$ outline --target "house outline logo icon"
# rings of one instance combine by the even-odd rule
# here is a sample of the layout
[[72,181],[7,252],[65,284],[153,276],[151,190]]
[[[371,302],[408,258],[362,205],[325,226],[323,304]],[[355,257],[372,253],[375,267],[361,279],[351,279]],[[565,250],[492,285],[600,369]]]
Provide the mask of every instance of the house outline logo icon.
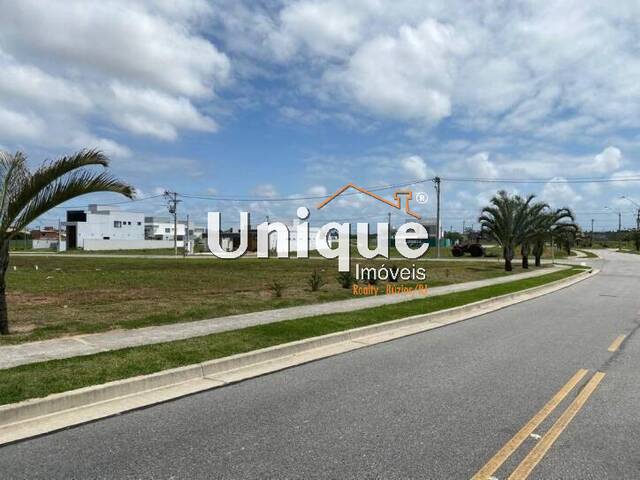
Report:
[[410,201],[413,196],[412,190],[398,190],[394,192],[393,197],[395,201],[388,200],[374,193],[352,183],[348,183],[339,189],[332,195],[317,205],[316,209],[321,209],[333,200],[349,189],[352,188],[377,200],[387,205],[397,209],[402,210],[402,202],[401,197],[406,197],[405,202],[405,212],[409,215],[417,219],[421,219],[421,215],[415,212],[410,209]]

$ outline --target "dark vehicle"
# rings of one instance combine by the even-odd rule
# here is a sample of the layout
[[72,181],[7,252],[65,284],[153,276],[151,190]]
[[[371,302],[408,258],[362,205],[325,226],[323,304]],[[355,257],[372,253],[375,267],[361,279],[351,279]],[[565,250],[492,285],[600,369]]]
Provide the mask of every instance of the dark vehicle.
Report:
[[473,257],[484,257],[485,253],[484,247],[479,243],[460,243],[462,244],[457,244],[452,247],[452,255],[455,257],[461,257],[468,253]]

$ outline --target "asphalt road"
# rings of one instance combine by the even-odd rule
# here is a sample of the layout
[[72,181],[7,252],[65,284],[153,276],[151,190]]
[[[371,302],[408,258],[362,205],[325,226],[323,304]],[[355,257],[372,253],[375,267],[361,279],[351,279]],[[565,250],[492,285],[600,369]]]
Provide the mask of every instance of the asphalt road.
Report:
[[[0,448],[0,478],[84,479],[317,478],[376,478],[469,479],[529,421],[581,368],[590,371],[565,398],[559,406],[494,473],[495,479],[507,478],[531,450],[550,436],[554,424],[597,370],[606,375],[534,467],[529,479],[640,479],[640,335],[636,333],[640,317],[640,255],[606,253],[605,261],[593,261],[603,269],[600,275],[561,291],[461,323],[338,356],[244,382]],[[607,351],[618,335],[627,335],[618,352]]]

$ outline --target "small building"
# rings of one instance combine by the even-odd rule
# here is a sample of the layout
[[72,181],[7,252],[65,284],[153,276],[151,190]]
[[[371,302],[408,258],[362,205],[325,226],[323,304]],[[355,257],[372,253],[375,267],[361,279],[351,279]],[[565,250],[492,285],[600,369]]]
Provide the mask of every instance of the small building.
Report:
[[[150,240],[161,240],[174,242],[174,222],[172,218],[168,217],[164,217],[146,216],[144,220],[145,224],[145,239]],[[178,220],[177,225],[177,243],[178,247],[182,247],[184,243],[185,235],[187,231],[187,221],[183,220]],[[198,238],[203,238],[206,232],[205,228],[201,226],[190,224],[187,238],[191,241]]]
[[[162,240],[174,242],[174,230],[175,228],[173,219],[168,217],[162,217],[146,216],[144,219],[144,235],[146,240]],[[177,246],[182,247],[184,243],[184,239],[186,231],[186,221],[179,220],[177,223]]]
[[31,230],[30,235],[32,242],[32,249],[57,249],[60,239],[64,243],[65,235],[59,233],[59,230],[51,226],[46,226],[39,229]]

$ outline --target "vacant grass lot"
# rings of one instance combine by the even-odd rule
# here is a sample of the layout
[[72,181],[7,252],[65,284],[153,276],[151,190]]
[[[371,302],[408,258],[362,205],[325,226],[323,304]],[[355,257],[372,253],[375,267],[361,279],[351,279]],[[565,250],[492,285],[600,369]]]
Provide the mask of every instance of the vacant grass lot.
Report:
[[93,355],[26,365],[0,371],[0,405],[88,386],[191,364],[297,340],[419,314],[424,314],[530,288],[571,276],[584,270],[580,268],[572,268],[537,277],[461,292],[346,313],[332,314],[274,323],[173,342],[125,349]]
[[[337,261],[322,259],[259,259],[221,260],[209,258],[198,259],[110,258],[49,256],[43,257],[13,255],[7,276],[9,311],[13,334],[7,337],[0,337],[0,345],[74,334],[98,332],[118,328],[124,329],[202,319],[261,310],[350,298],[351,291],[340,286],[337,280]],[[427,262],[419,262],[428,270],[427,285],[431,287],[506,275],[501,264],[483,262]],[[312,292],[306,282],[315,268],[327,282],[319,291]],[[276,280],[285,287],[281,297],[276,297],[270,286]],[[411,261],[393,261],[394,266],[412,265]],[[360,266],[383,263],[359,261]],[[522,272],[517,266],[513,273]]]

